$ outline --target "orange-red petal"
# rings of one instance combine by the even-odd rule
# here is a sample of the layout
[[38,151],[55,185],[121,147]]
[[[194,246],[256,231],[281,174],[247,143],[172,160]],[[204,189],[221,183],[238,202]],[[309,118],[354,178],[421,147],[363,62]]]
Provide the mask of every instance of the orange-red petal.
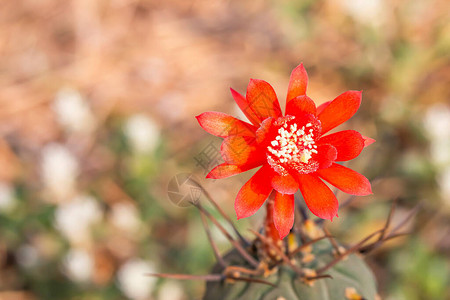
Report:
[[348,194],[357,195],[367,195],[372,194],[371,186],[369,180],[365,177],[357,172],[341,165],[333,163],[332,166],[326,169],[318,170],[317,173],[319,176],[334,186]]
[[277,118],[282,115],[281,109],[275,92],[273,88],[270,84],[265,81],[256,79],[250,79],[247,89],[246,99],[248,104],[247,110],[251,110],[258,119],[259,123],[269,117]]
[[317,143],[320,144],[330,144],[334,146],[337,150],[337,154],[336,161],[347,161],[352,159],[356,157],[360,154],[364,147],[364,140],[362,136],[359,132],[352,130],[346,130],[331,134],[326,136],[322,136]]
[[318,117],[321,122],[322,126],[322,134],[323,134],[343,123],[349,119],[355,114],[359,107],[361,102],[362,91],[347,91],[336,98],[318,114]]
[[272,188],[270,184],[270,166],[266,165],[257,171],[250,180],[246,182],[239,192],[236,198],[235,203],[235,210],[237,215],[237,219],[248,217],[252,215],[260,208],[267,198],[271,192]]
[[273,118],[268,118],[263,121],[258,129],[257,128],[256,134],[256,138],[258,143],[262,143],[267,137],[271,130],[274,122],[275,122],[275,119]]
[[286,115],[300,116],[306,114],[316,115],[316,107],[314,102],[312,99],[305,95],[301,95],[289,101],[286,106]]
[[260,165],[261,164],[246,164],[241,166],[226,164],[228,163],[224,163],[219,165],[214,168],[207,174],[206,178],[219,179],[227,178],[228,177],[247,171],[256,167]]
[[319,169],[326,168],[328,168],[336,159],[337,155],[337,151],[335,147],[329,144],[319,144],[317,148],[318,153],[315,158],[315,159],[319,164]]
[[233,89],[231,87],[230,90],[235,101],[241,110],[246,116],[251,123],[257,126],[259,126],[260,123],[259,118],[255,113],[254,111],[249,108],[249,105],[247,99],[242,95]]
[[334,194],[322,180],[318,176],[314,175],[298,175],[297,179],[299,184],[300,190],[302,194],[306,204],[312,213],[317,216],[324,219],[328,219],[332,220],[333,217],[337,216],[338,206],[338,202]]
[[294,194],[298,189],[298,184],[294,177],[293,176],[289,174],[285,176],[280,175],[274,172],[271,183],[273,188],[278,192],[284,194]]
[[291,73],[290,78],[287,95],[286,102],[287,103],[291,102],[290,101],[298,96],[305,95],[306,93],[307,86],[308,82],[308,76],[303,64],[299,64]]
[[288,235],[294,223],[294,195],[290,195],[286,194],[276,193],[274,201],[273,214],[275,228],[276,228],[278,232],[281,239]]
[[328,101],[324,103],[323,103],[317,107],[317,112],[316,110],[317,115],[321,113],[332,101],[331,99],[330,101]]
[[376,143],[376,140],[365,136],[362,136],[364,140],[364,147],[366,147],[374,143],[375,141]]
[[254,126],[224,113],[218,112],[206,112],[196,116],[196,117],[201,127],[207,132],[216,136],[222,137],[226,137],[234,135],[250,136],[254,136],[257,128]]
[[222,157],[226,163],[240,166],[249,163],[254,162],[261,159],[265,155],[259,151],[258,151],[255,137],[237,136],[229,136],[223,140],[221,147],[221,153]]

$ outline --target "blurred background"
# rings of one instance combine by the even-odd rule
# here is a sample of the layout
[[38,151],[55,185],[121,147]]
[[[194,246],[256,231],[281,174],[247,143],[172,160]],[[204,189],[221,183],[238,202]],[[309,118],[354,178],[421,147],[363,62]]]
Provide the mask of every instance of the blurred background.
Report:
[[[196,177],[235,221],[233,202],[239,187],[251,176],[250,172],[224,180],[207,180],[203,177],[219,160],[220,139],[210,136],[199,127],[194,116],[213,109],[242,117],[229,92],[229,86],[244,94],[249,78],[263,79],[273,84],[283,107],[290,71],[302,61],[309,75],[308,95],[320,104],[350,89],[363,90],[363,103],[357,115],[344,125],[378,140],[348,165],[373,181],[374,196],[356,198],[331,225],[332,233],[349,244],[382,227],[394,199],[399,199],[393,223],[399,222],[419,201],[423,207],[407,228],[412,234],[389,243],[367,257],[376,274],[383,300],[450,299],[450,41],[449,2],[445,0],[306,0],[284,1],[169,0],[163,1],[131,0],[19,0],[0,2],[0,300],[105,299],[171,300],[200,299],[204,283],[150,278],[143,274],[154,272],[206,274],[214,263],[214,257],[204,232],[199,214],[192,206],[183,207],[177,180],[188,174]],[[248,228],[257,228],[261,214],[235,223],[249,237]],[[216,229],[212,233],[222,251],[229,249],[228,243]],[[344,202],[347,196],[338,194],[339,199]]]

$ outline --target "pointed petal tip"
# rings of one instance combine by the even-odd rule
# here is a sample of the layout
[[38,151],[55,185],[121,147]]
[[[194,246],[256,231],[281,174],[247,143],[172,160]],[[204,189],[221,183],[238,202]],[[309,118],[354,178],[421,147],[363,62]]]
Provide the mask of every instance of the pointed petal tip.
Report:
[[360,193],[354,194],[357,196],[366,196],[373,195],[373,193],[371,185],[369,180],[367,179],[365,180],[367,180],[365,185],[361,189],[359,192]]
[[239,209],[236,209],[236,205],[235,208],[237,220],[243,219],[251,216],[255,213],[256,213],[256,211],[249,214],[248,212],[243,211],[239,211]]
[[366,147],[376,142],[376,140],[372,138],[364,136],[362,136],[364,140],[364,147]]
[[233,97],[234,98],[238,97],[242,97],[243,99],[243,96],[241,94],[231,87],[230,86],[230,91]]
[[326,169],[322,169],[317,171],[318,175],[324,180],[328,182],[342,191],[349,194],[358,196],[362,196],[369,195],[371,192],[372,194],[370,181],[366,177],[359,173],[353,170],[338,164],[334,163],[330,167]]
[[308,82],[308,76],[306,70],[303,65],[303,63],[300,63],[299,65],[292,70],[290,77],[287,95],[286,97],[286,101],[288,102],[296,97],[301,95],[305,95],[306,93]]
[[329,220],[331,221],[329,222],[333,222],[334,217],[335,218],[339,218],[338,214],[337,212],[335,216],[331,216]]
[[374,194],[371,188],[371,186],[369,186],[366,191],[363,192],[365,193],[360,196],[367,196],[372,195]]
[[235,95],[239,93],[231,87],[229,88],[231,93],[233,97],[234,99],[235,97]]
[[289,233],[289,232],[285,234],[282,234],[277,228],[278,233],[280,237],[280,240],[283,240]]
[[299,63],[294,69],[294,70],[302,68],[304,69],[304,65],[303,62]]

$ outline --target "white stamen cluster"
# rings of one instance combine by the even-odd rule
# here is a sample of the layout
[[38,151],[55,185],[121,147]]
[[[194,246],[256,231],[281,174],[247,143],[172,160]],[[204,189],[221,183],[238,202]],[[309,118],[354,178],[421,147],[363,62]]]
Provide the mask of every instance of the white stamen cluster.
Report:
[[303,167],[301,163],[305,164],[308,163],[311,158],[313,153],[317,153],[317,144],[315,146],[313,125],[309,123],[299,129],[297,124],[288,124],[287,122],[296,118],[292,116],[284,121],[278,130],[278,134],[274,140],[270,144],[267,148],[272,155],[268,155],[268,162],[280,175],[287,175],[287,170],[281,165],[288,165],[292,168],[296,169],[300,172]]

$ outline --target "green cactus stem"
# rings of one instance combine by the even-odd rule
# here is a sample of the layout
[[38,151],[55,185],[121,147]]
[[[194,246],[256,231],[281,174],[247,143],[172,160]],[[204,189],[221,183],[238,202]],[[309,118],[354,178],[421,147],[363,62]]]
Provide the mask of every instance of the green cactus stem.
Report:
[[[324,239],[295,254],[291,259],[304,272],[305,276],[301,276],[290,266],[283,264],[272,268],[271,272],[259,276],[255,276],[251,278],[267,281],[274,285],[263,284],[255,282],[226,280],[219,282],[208,282],[203,300],[323,300],[361,299],[377,300],[376,280],[371,270],[358,254],[350,254],[329,268],[324,272],[331,277],[308,280],[308,276],[316,275],[314,270],[318,270],[330,264],[336,257],[336,250],[328,239]],[[250,265],[242,258],[236,250],[232,250],[222,258],[228,265],[251,269]],[[226,273],[226,269],[217,264],[213,269],[213,273]],[[234,272],[233,277],[240,277],[239,272]]]

